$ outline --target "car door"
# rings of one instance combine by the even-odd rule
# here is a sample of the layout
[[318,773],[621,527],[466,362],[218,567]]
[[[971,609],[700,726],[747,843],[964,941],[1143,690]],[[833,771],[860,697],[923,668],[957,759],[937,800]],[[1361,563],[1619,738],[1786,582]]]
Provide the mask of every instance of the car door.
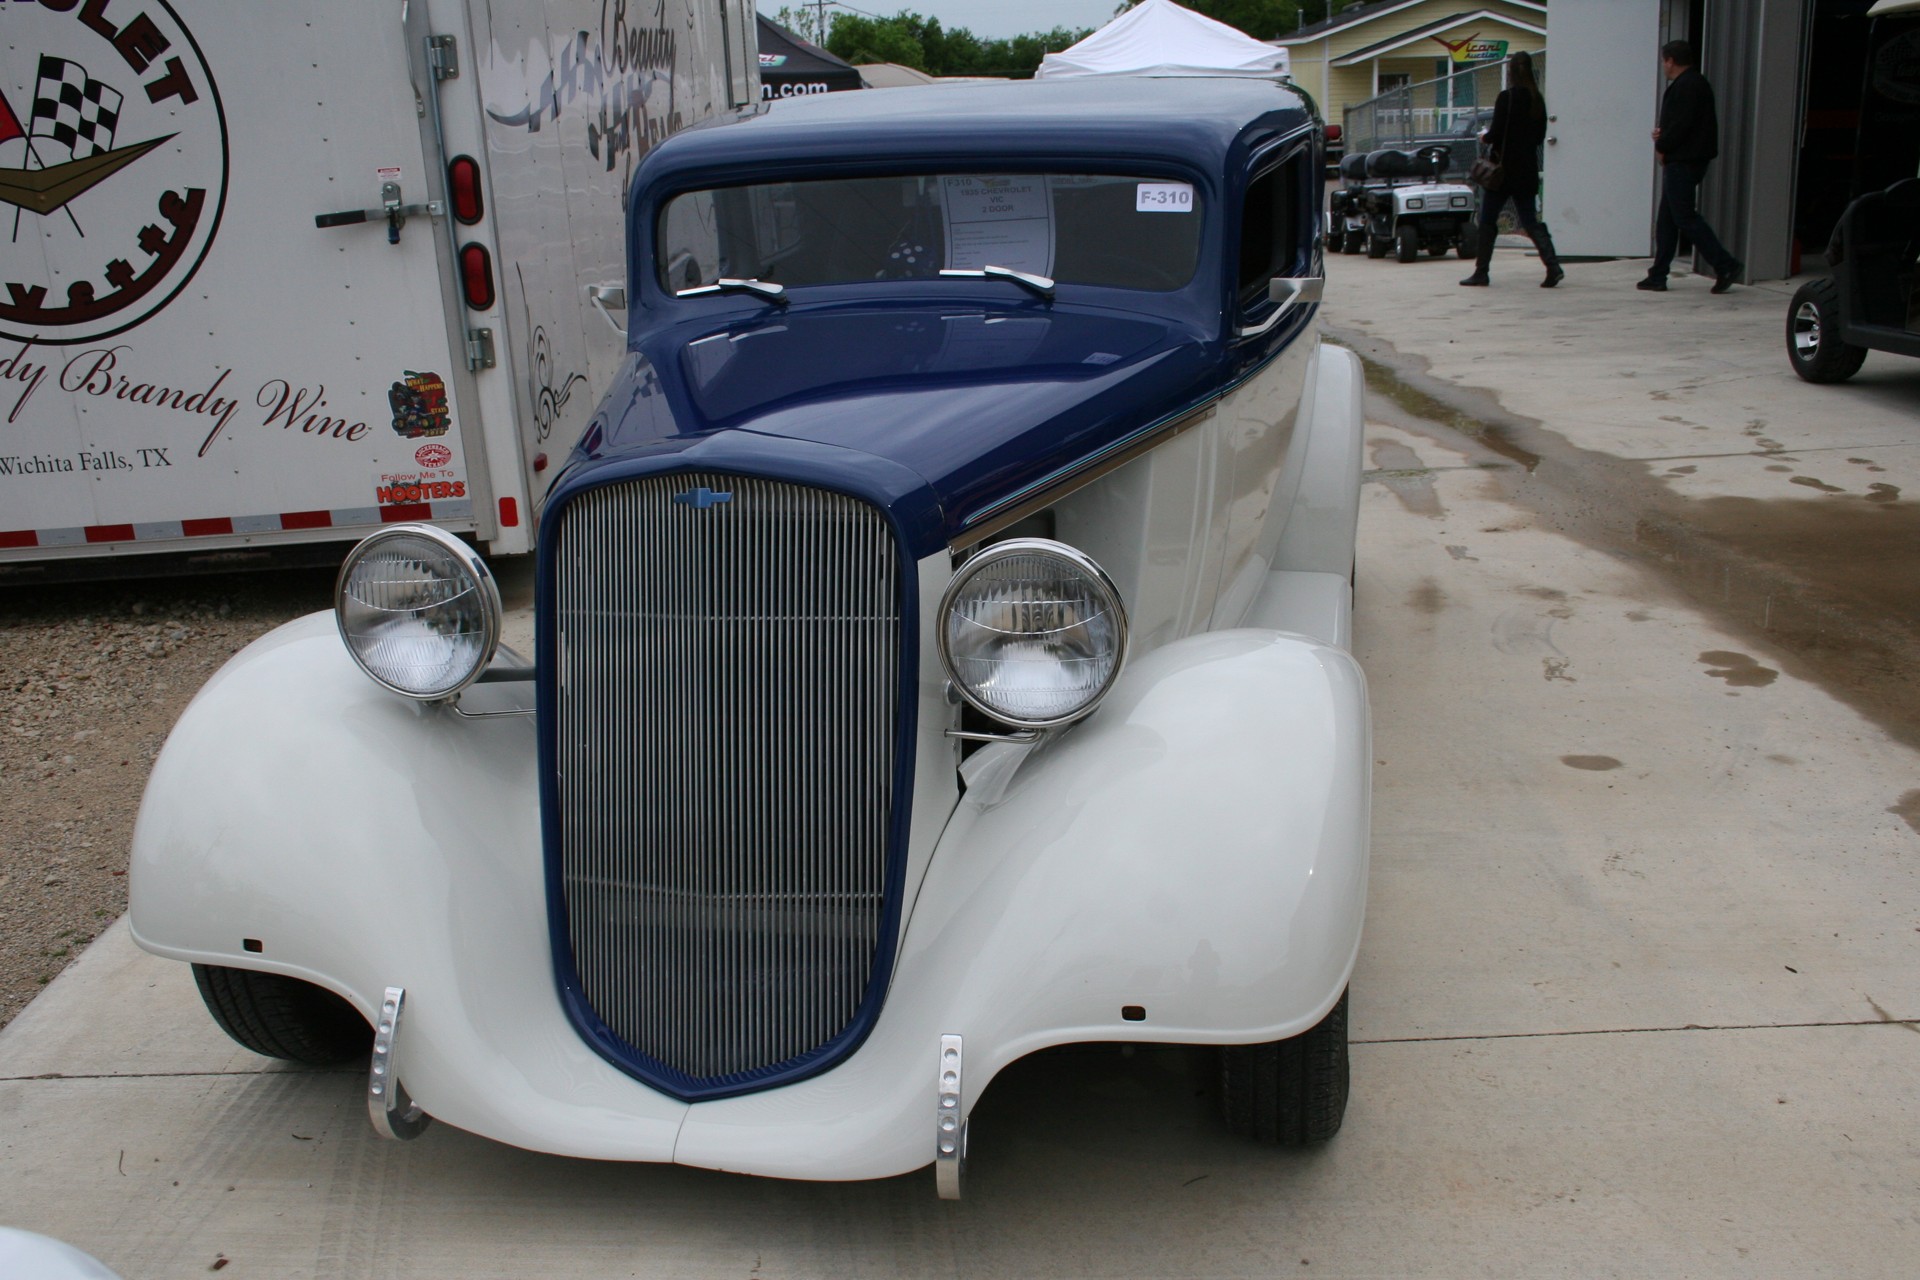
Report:
[[1305,439],[1297,429],[1317,343],[1311,305],[1288,305],[1271,297],[1272,280],[1316,277],[1324,274],[1317,237],[1318,206],[1315,157],[1310,136],[1304,134],[1258,152],[1250,164],[1240,213],[1234,322],[1230,340],[1235,382],[1220,406],[1223,541],[1213,626],[1236,626],[1268,575],[1286,511],[1299,479]]

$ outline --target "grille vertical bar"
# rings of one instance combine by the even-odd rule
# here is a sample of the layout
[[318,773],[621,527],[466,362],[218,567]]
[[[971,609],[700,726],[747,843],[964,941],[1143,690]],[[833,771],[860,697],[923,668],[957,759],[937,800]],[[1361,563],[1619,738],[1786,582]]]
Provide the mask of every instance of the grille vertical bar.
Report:
[[580,992],[609,1029],[642,1057],[701,1083],[787,1062],[830,1041],[855,1018],[873,974],[885,901],[901,670],[900,563],[892,533],[877,510],[855,499],[790,483],[725,476],[651,476],[590,491],[565,506],[555,560],[558,838],[565,909]]

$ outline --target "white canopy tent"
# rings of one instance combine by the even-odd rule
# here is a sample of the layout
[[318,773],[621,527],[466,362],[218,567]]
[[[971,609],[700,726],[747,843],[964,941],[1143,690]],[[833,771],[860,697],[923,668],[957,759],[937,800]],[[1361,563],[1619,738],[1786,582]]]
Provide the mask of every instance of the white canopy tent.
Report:
[[1103,75],[1174,76],[1241,75],[1271,77],[1285,76],[1289,67],[1287,50],[1254,39],[1235,29],[1167,0],[1145,0],[1067,50],[1046,56],[1035,74],[1035,79]]

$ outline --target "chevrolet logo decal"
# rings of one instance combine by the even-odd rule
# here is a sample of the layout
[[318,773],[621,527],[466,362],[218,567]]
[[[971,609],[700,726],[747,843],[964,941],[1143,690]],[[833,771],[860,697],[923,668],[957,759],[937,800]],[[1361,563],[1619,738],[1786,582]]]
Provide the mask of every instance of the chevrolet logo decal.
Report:
[[705,510],[719,504],[730,502],[733,495],[729,492],[717,492],[703,485],[673,496],[672,501],[699,510]]

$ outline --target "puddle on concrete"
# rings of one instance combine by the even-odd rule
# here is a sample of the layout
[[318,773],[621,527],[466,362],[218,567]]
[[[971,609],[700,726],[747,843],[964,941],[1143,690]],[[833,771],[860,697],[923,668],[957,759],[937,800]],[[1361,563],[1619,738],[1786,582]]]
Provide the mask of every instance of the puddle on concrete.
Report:
[[1867,493],[1865,497],[1866,501],[1876,503],[1890,503],[1898,500],[1901,491],[1898,487],[1890,484],[1877,482],[1869,484]]
[[[1365,333],[1329,333],[1362,355],[1377,416],[1474,457],[1482,450],[1521,464],[1522,469],[1489,470],[1489,481],[1538,523],[1652,571],[1772,665],[1715,668],[1731,672],[1781,669],[1818,684],[1909,747],[1920,744],[1920,577],[1920,504],[1842,492],[1814,502],[1806,498],[1691,497],[1676,492],[1654,465],[1583,448],[1532,420],[1509,412],[1485,389],[1451,385],[1427,374],[1425,362]],[[1908,395],[1904,389],[1884,389],[1874,399]]]
[[1493,452],[1518,464],[1531,473],[1540,463],[1541,457],[1518,444],[1500,424],[1488,421],[1485,417],[1454,406],[1414,386],[1394,370],[1362,353],[1368,391],[1385,396],[1415,417],[1444,426],[1474,439]]
[[1896,804],[1888,807],[1887,812],[1900,816],[1915,832],[1920,832],[1920,789],[1906,791]]
[[1561,763],[1575,769],[1589,771],[1609,771],[1622,767],[1622,762],[1614,757],[1599,755],[1567,755],[1560,757]]
[[1445,510],[1438,498],[1431,471],[1415,451],[1398,441],[1376,440],[1370,446],[1375,469],[1370,477],[1386,485],[1408,511],[1415,514],[1437,518],[1445,516]]
[[1764,687],[1773,683],[1779,675],[1777,670],[1762,666],[1751,656],[1733,651],[1715,650],[1703,652],[1699,655],[1699,661],[1708,667],[1707,675],[1724,680],[1730,687]]
[[1423,580],[1409,595],[1408,604],[1417,611],[1429,615],[1436,615],[1446,608],[1446,597],[1437,583],[1432,578]]
[[1828,484],[1816,478],[1808,476],[1795,476],[1788,482],[1796,485],[1800,485],[1817,489],[1824,493],[1833,494],[1845,493],[1846,489]]

